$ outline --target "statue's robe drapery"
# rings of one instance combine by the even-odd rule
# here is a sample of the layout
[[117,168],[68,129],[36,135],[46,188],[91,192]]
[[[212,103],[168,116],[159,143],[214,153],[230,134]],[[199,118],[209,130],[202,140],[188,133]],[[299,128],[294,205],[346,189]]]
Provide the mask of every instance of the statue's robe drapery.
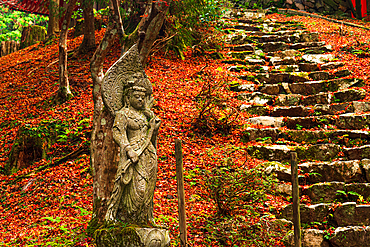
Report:
[[[116,185],[113,192],[113,196],[111,201],[113,210],[110,212],[112,217],[120,221],[140,225],[144,225],[154,222],[153,217],[153,198],[156,181],[157,167],[157,160],[155,144],[151,142],[152,137],[148,135],[153,131],[149,131],[151,127],[146,116],[128,108],[124,108],[116,113],[113,129],[113,137],[120,147],[120,164],[124,164],[128,158],[125,150],[129,145],[136,152],[140,151],[150,137],[150,142],[145,148],[139,158],[137,163],[131,164],[123,174],[119,174],[116,178]],[[120,168],[119,166],[118,173]]]

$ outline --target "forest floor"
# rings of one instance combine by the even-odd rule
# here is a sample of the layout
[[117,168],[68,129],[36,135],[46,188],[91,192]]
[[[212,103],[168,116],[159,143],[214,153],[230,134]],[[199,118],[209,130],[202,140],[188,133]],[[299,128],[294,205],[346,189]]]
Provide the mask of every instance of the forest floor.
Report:
[[[40,43],[4,57],[0,58],[0,160],[0,167],[5,167],[11,149],[19,128],[24,126],[45,136],[49,130],[41,128],[46,123],[52,123],[60,129],[56,143],[50,147],[46,158],[34,162],[30,167],[22,169],[11,175],[0,175],[0,246],[7,246],[94,246],[90,239],[83,235],[91,217],[92,207],[92,178],[89,167],[89,155],[84,154],[74,160],[69,160],[59,165],[35,173],[38,167],[50,164],[78,149],[89,145],[93,111],[92,90],[92,82],[90,74],[90,54],[68,61],[69,78],[74,97],[64,104],[55,105],[50,102],[58,87],[58,39],[46,44]],[[177,203],[177,189],[175,171],[174,140],[180,138],[183,142],[188,240],[194,246],[243,245],[241,240],[233,240],[234,232],[223,231],[224,236],[218,236],[216,232],[224,227],[216,224],[217,220],[225,222],[225,218],[217,217],[217,206],[211,198],[207,186],[208,172],[218,166],[228,165],[235,168],[252,169],[263,161],[248,157],[245,150],[246,144],[241,141],[241,133],[250,114],[241,112],[234,121],[218,122],[208,118],[208,129],[211,134],[198,133],[193,124],[199,117],[208,93],[219,103],[226,104],[224,108],[218,106],[214,108],[219,121],[223,115],[235,116],[232,109],[239,109],[239,104],[233,92],[229,92],[227,82],[239,80],[230,76],[227,69],[228,65],[219,60],[214,60],[205,54],[199,55],[193,50],[187,50],[184,61],[170,54],[158,53],[151,57],[146,72],[153,85],[155,102],[154,111],[163,121],[159,132],[158,151],[159,170],[154,200],[154,212],[157,223],[169,225],[173,247],[179,245],[179,237]],[[309,31],[320,32],[320,39],[333,46],[335,55],[346,62],[345,68],[351,70],[354,77],[364,79],[366,84],[365,89],[370,91],[370,34],[368,30],[345,26],[314,18],[274,14],[269,16],[279,20],[290,20],[301,21]],[[246,208],[230,208],[228,214],[232,217],[243,216],[245,221],[252,225],[261,221],[261,215],[271,216],[269,212],[278,208],[287,203],[287,199],[268,195],[265,202],[253,204],[253,217],[246,217],[249,212]],[[120,50],[118,40],[106,58],[105,71],[119,58]],[[68,41],[68,50],[75,50],[82,41],[82,37],[71,38]],[[281,245],[279,237],[270,239],[265,237],[266,245],[275,246]],[[105,29],[96,32],[97,41],[101,40]],[[368,55],[361,58],[356,55],[357,50],[361,50]],[[214,35],[221,36],[222,32],[215,32]],[[231,127],[227,133],[220,131]],[[225,236],[230,239],[223,240],[219,240]],[[226,55],[227,50],[220,50]],[[365,100],[369,101],[369,94]]]

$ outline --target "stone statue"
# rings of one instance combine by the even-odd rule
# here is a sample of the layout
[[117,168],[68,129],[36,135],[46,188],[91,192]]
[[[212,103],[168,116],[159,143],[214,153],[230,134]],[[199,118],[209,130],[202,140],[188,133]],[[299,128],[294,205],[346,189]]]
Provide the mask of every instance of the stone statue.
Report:
[[104,78],[102,86],[102,94],[105,105],[115,117],[113,128],[113,138],[120,148],[120,153],[119,162],[114,185],[111,197],[108,203],[108,209],[105,218],[106,222],[120,222],[138,226],[135,233],[143,239],[149,236],[149,240],[144,240],[151,244],[147,246],[167,246],[169,243],[169,235],[167,230],[158,228],[155,224],[153,216],[153,198],[156,181],[157,169],[156,141],[161,120],[150,110],[153,101],[152,94],[152,86],[141,65],[138,54],[137,46],[135,44],[131,49],[122,56],[107,72]]

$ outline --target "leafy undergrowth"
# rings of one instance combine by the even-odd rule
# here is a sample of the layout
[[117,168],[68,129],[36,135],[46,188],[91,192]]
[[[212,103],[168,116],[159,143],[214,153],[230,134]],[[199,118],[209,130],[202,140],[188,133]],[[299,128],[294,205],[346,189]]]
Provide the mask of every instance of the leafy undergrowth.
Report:
[[[227,65],[201,56],[195,57],[190,49],[185,55],[185,60],[176,59],[169,54],[157,54],[151,60],[146,72],[154,86],[155,113],[163,120],[159,135],[158,152],[159,167],[157,185],[154,198],[154,212],[158,223],[169,225],[173,246],[179,246],[174,147],[174,139],[183,140],[188,240],[194,246],[225,246],[229,245],[246,246],[280,246],[279,237],[266,230],[267,219],[270,211],[286,203],[285,199],[269,195],[232,202],[233,207],[224,209],[224,216],[217,215],[219,211],[207,184],[217,167],[229,174],[239,169],[252,170],[262,162],[246,156],[245,145],[240,139],[247,115],[241,113],[235,117],[238,103],[225,82],[234,80],[227,72]],[[0,167],[5,167],[12,144],[20,127],[25,125],[36,128],[41,121],[59,121],[66,127],[66,131],[60,133],[56,143],[50,148],[47,159],[37,161],[31,167],[21,170],[10,176],[0,175],[0,246],[65,246],[71,244],[78,246],[95,246],[83,233],[91,216],[92,206],[92,179],[89,168],[89,155],[84,155],[51,168],[35,172],[37,168],[54,162],[71,152],[89,144],[93,108],[92,97],[92,82],[89,71],[89,60],[92,54],[69,60],[68,70],[74,97],[63,105],[53,105],[52,98],[58,88],[58,54],[57,39],[49,44],[38,44],[4,57],[0,58],[0,105]],[[344,26],[340,34],[338,25],[319,19],[295,16],[291,17],[275,14],[270,17],[287,20],[300,20],[312,31],[320,31],[321,37],[334,47],[336,55],[346,61],[346,66],[357,77],[364,79],[366,83],[365,89],[369,90],[370,57],[359,57],[355,54],[341,50],[345,46],[356,46],[358,42],[369,43],[369,36],[365,30]],[[106,58],[105,71],[119,58],[118,41]],[[79,37],[68,41],[68,50],[76,49],[83,38]],[[96,33],[97,41],[103,37],[104,29]],[[207,101],[209,94],[217,100]],[[222,132],[223,127],[228,129],[227,133]],[[252,200],[259,197],[258,203]]]

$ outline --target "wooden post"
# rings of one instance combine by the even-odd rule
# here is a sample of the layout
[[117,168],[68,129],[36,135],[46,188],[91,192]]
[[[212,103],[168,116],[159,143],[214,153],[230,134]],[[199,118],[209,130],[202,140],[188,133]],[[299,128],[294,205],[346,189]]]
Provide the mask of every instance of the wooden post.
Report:
[[297,153],[292,151],[291,156],[291,161],[292,191],[293,212],[294,233],[294,246],[297,247],[301,247],[301,230],[300,213],[300,209],[299,202],[300,204],[299,195],[299,189],[298,176],[297,157]]
[[177,185],[178,193],[178,204],[179,216],[180,236],[181,246],[187,246],[187,233],[186,224],[185,203],[184,185],[183,172],[183,156],[182,151],[181,140],[177,139],[175,141],[175,146],[176,168]]

